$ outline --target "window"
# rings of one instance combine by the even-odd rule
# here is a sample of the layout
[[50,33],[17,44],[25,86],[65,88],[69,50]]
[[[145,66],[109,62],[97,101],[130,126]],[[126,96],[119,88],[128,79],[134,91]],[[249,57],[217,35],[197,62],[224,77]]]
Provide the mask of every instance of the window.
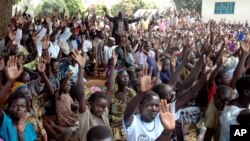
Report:
[[234,14],[235,4],[235,2],[216,2],[215,5],[215,14]]

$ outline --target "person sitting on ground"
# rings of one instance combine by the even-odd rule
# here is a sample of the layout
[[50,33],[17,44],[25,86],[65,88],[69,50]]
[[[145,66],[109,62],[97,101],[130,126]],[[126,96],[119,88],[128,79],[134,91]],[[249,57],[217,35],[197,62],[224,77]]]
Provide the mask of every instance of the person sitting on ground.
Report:
[[87,141],[113,141],[112,138],[112,136],[110,130],[105,126],[96,126],[92,127],[88,132],[87,135]]
[[[25,94],[19,92],[12,94],[10,98],[9,99],[8,98],[9,95],[9,90],[12,85],[18,77],[19,77],[23,70],[23,68],[22,64],[18,64],[17,62],[18,58],[14,56],[10,56],[8,61],[7,64],[7,72],[8,80],[4,87],[2,88],[0,98],[0,104],[1,108],[0,113],[0,138],[1,138],[5,141],[22,141],[26,140],[33,141],[37,140],[37,137],[36,132],[34,128],[31,124],[32,123],[26,122],[26,121],[28,117],[28,111],[27,107],[28,105],[28,101],[26,98]],[[7,99],[8,99],[8,115],[3,111],[3,105]]]
[[217,87],[215,96],[209,105],[206,112],[205,119],[205,125],[207,129],[205,134],[204,141],[211,141],[211,140],[213,137],[215,141],[219,140],[220,134],[220,125],[219,118],[225,106],[232,98],[234,94],[234,93],[233,89],[228,86],[222,86],[224,85]]

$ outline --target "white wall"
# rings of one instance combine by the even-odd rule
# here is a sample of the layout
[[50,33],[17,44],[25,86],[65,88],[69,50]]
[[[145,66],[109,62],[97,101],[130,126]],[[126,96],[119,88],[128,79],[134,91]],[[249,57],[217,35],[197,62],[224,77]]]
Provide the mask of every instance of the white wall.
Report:
[[[206,22],[210,19],[213,19],[217,21],[218,23],[221,19],[222,18],[226,18],[226,22],[231,21],[231,23],[235,21],[235,20],[239,21],[244,22],[247,20],[250,21],[250,0],[202,0],[202,19],[205,23]],[[235,2],[235,5],[234,14],[214,14],[215,6],[215,2]]]

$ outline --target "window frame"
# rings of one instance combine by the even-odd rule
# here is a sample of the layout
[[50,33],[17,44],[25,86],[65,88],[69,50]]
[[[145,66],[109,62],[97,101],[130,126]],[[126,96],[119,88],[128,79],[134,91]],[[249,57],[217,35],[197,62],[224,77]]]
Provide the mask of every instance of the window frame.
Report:
[[215,2],[214,13],[216,15],[217,15],[224,14],[222,15],[229,14],[234,14],[235,12],[235,2]]

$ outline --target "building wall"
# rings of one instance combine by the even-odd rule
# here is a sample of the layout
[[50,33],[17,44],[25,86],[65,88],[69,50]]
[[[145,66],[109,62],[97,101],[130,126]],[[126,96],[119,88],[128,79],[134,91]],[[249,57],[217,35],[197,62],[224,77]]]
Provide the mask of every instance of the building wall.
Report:
[[[206,22],[210,19],[213,19],[217,21],[218,23],[222,18],[226,18],[226,22],[228,22],[230,21],[231,23],[235,21],[236,20],[237,22],[242,21],[240,22],[245,22],[246,20],[250,21],[250,0],[202,0],[202,19],[205,23]],[[235,2],[235,5],[234,14],[216,14],[214,13],[215,9],[215,2]]]

